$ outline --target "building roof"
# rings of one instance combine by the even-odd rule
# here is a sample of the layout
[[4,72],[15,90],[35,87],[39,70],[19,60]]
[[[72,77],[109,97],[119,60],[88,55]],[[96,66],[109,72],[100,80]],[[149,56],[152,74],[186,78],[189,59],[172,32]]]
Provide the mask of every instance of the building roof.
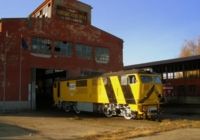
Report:
[[[45,1],[41,3],[29,16],[31,16],[44,6],[49,3],[51,3],[56,0],[43,0]],[[76,0],[67,0],[70,2],[75,2],[86,6],[90,8],[91,9],[93,8],[89,5],[80,1]]]
[[151,62],[139,64],[133,65],[129,65],[124,67],[124,69],[128,70],[129,69],[135,69],[146,68],[159,67],[169,65],[167,66],[171,65],[169,66],[173,65],[173,66],[177,65],[178,66],[183,65],[187,65],[192,63],[195,64],[200,65],[200,55],[196,55],[198,56],[193,56],[181,58],[170,59],[166,60]]

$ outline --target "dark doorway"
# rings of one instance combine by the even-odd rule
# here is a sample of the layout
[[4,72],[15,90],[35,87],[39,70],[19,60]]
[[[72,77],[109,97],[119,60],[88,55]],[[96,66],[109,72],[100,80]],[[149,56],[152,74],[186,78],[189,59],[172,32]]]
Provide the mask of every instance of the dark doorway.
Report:
[[43,69],[36,69],[36,110],[45,110],[52,109],[54,103],[53,98],[53,94],[52,87],[55,80],[61,79],[65,79],[67,75],[66,72],[67,71],[61,70]]

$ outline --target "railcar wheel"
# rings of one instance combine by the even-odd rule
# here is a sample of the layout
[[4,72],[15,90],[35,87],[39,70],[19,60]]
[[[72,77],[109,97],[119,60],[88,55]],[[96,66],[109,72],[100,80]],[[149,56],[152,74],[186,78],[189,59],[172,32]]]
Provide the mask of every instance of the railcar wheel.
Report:
[[105,116],[109,118],[113,116],[112,113],[112,111],[108,110],[104,112]]
[[71,110],[71,105],[64,103],[63,104],[63,110],[66,112],[70,112]]
[[133,115],[131,110],[127,108],[126,108],[124,112],[124,118],[128,120],[132,119],[134,115]]
[[113,116],[113,115],[112,111],[110,107],[104,107],[103,112],[105,116],[109,118]]
[[73,107],[73,111],[74,110],[76,114],[80,114],[80,109],[79,111],[76,105],[74,105]]

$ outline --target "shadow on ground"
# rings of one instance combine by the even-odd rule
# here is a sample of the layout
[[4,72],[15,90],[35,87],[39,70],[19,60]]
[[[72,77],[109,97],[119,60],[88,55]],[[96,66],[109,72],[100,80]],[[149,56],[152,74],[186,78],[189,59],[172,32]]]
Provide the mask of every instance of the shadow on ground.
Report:
[[33,135],[31,134],[37,133],[37,132],[33,130],[27,129],[14,125],[12,125],[4,123],[0,123],[0,139],[8,137],[12,137],[23,136]]
[[[8,112],[0,113],[0,116],[10,116],[27,117],[35,117],[35,118],[39,117],[43,117],[64,118],[73,118],[74,120],[91,119],[103,118],[103,119],[107,118],[102,114],[98,113],[94,113],[82,112],[79,114],[74,113],[76,112],[64,112],[63,110],[59,110],[55,108],[51,108],[51,109],[42,110],[32,111],[28,111],[22,112],[24,111],[18,112]],[[173,107],[164,107],[162,108],[161,109],[161,120],[169,119],[172,120],[186,119],[189,120],[200,120],[200,114],[196,113],[187,112],[187,110],[191,110],[189,109],[183,108],[181,109],[185,111],[184,112],[179,110],[179,108]],[[109,119],[108,117],[107,119]]]
[[0,112],[0,116],[10,116],[27,117],[45,117],[62,118],[73,118],[78,119],[99,118],[105,118],[105,116],[103,114],[99,113],[83,112],[79,113],[81,114],[76,114],[74,111],[66,112],[62,110],[54,109],[48,109],[44,110],[30,111],[9,112],[3,112],[5,113]]
[[200,119],[200,105],[164,105],[166,106],[161,106],[161,117],[164,119],[178,120],[179,119],[196,120],[199,121]]

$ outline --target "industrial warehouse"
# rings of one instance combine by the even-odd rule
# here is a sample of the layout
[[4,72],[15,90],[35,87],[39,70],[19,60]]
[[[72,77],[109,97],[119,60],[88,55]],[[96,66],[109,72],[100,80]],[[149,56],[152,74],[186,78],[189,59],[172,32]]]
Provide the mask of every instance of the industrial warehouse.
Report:
[[0,110],[35,109],[52,104],[52,87],[54,79],[65,79],[71,77],[87,76],[105,72],[116,71],[123,69],[123,58],[122,54],[123,46],[123,40],[98,28],[91,25],[91,11],[92,7],[79,1],[69,0],[45,0],[36,10],[32,12],[28,18],[15,18],[1,19],[0,22],[0,79]]

